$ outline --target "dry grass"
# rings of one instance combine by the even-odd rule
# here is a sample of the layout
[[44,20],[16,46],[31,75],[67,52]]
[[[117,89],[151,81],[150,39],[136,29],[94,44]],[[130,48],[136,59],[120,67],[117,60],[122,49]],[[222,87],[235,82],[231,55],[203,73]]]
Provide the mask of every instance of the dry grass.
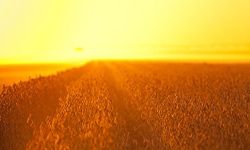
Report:
[[0,149],[99,149],[250,149],[250,65],[219,65],[197,64],[176,64],[140,62],[95,62],[78,69],[74,69],[49,77],[42,77],[4,88],[0,98]]

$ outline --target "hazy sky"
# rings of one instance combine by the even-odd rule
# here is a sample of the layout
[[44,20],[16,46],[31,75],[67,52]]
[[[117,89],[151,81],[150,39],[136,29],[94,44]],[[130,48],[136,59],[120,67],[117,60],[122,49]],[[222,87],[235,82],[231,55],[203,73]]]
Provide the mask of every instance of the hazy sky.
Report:
[[[221,54],[218,50],[224,50],[222,55],[226,55],[225,51],[227,51],[239,60],[245,60],[250,59],[250,1],[248,0],[177,0],[69,0],[62,0],[58,1],[54,0],[0,0],[0,63],[45,62],[52,62],[85,58],[97,58],[101,57],[114,58],[136,58],[140,56],[151,57],[171,57],[170,53],[179,53],[192,55],[194,58],[196,53],[203,54],[209,51],[217,52]],[[84,47],[84,52],[73,51],[77,47]]]

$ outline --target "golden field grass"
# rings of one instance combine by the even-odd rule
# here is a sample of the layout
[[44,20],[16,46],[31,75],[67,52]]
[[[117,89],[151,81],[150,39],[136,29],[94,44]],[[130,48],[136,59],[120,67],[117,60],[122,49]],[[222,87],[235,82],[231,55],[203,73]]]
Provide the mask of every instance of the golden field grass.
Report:
[[10,86],[4,87],[0,96],[0,149],[250,149],[250,65],[246,64],[179,64],[160,62],[91,62],[82,67],[69,70],[50,76],[36,78]]
[[67,64],[41,64],[31,65],[26,64],[22,65],[0,65],[0,93],[4,85],[7,86],[14,84],[12,83],[17,83],[20,81],[26,81],[32,78],[36,78],[42,76],[48,76],[56,72],[64,70],[68,68],[71,68],[75,65]]

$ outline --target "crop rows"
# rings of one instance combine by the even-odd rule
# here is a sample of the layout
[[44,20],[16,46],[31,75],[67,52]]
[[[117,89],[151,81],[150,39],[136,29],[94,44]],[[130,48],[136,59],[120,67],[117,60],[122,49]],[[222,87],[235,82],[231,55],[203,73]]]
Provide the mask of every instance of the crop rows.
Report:
[[4,88],[0,96],[0,149],[126,149],[246,149],[250,149],[250,65],[220,65],[198,64],[173,64],[150,62],[92,62],[83,67],[70,70],[47,77],[42,77],[25,82],[21,82],[12,86]]

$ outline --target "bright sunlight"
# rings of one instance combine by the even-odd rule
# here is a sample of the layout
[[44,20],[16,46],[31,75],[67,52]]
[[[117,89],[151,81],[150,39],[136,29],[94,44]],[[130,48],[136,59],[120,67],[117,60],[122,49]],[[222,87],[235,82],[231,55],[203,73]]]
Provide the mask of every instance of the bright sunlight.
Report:
[[[45,0],[41,1],[25,0],[21,1],[15,0],[0,0],[0,38],[1,42],[0,49],[0,64],[7,64],[32,63],[43,63],[76,62],[85,60],[102,59],[149,59],[178,60],[229,61],[244,62],[249,60],[250,56],[250,13],[249,9],[250,3],[248,0],[233,1],[223,0],[210,0],[203,1],[195,0],[191,1],[185,0],[179,0],[175,1],[167,0],[128,0],[124,1],[118,0],[87,0],[55,1]],[[75,51],[80,48],[85,50]]]

